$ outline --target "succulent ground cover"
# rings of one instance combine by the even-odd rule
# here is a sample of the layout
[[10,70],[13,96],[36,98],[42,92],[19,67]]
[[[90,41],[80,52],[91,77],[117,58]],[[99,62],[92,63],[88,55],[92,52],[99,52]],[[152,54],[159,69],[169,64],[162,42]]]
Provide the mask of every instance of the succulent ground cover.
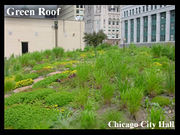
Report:
[[[138,47],[132,44],[124,49],[117,46],[103,44],[96,47],[87,46],[84,50],[69,51],[65,52],[62,48],[55,48],[52,50],[47,50],[40,52],[29,53],[16,57],[12,55],[9,59],[5,59],[5,78],[4,82],[5,90],[4,88],[5,94],[10,92],[19,87],[23,87],[28,85],[32,85],[32,89],[18,93],[14,93],[5,99],[5,128],[8,129],[88,129],[109,129],[108,124],[109,121],[120,121],[128,123],[130,122],[151,121],[157,124],[160,121],[175,121],[175,50],[173,45],[155,45],[151,47]],[[33,84],[33,79],[37,78],[42,76],[45,78]],[[60,71],[62,72],[48,76],[48,74],[56,71]],[[157,125],[155,128],[159,128]]]

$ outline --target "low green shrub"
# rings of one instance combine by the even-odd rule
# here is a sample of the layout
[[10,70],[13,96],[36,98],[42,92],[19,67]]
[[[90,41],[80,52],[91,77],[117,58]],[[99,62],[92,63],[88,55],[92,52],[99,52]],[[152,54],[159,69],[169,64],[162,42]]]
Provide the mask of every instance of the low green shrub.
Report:
[[16,82],[27,79],[34,79],[38,77],[39,75],[37,73],[33,73],[25,74],[24,75],[21,73],[15,75],[15,80]]
[[151,102],[156,103],[157,103],[161,106],[164,107],[162,106],[166,106],[170,105],[171,102],[170,101],[168,97],[161,96],[158,96],[154,97],[151,101]]
[[15,88],[17,88],[30,85],[34,82],[33,81],[32,79],[27,79],[23,80],[16,82],[16,84]]
[[61,92],[54,93],[49,95],[45,98],[46,104],[51,105],[57,104],[59,107],[60,105],[60,107],[65,105],[72,101],[73,101],[74,96],[73,95],[72,93],[63,91]]
[[29,103],[33,102],[37,100],[41,100],[43,99],[48,95],[53,93],[54,92],[56,91],[53,89],[45,88],[43,89],[36,90],[29,92],[22,92],[14,94],[13,94],[10,96],[6,98],[5,99],[5,105],[10,105],[22,103]]
[[57,110],[50,109],[52,110],[47,110],[47,109],[35,106],[33,106],[25,104],[21,104],[9,108],[5,110],[5,128],[10,128],[8,127],[15,129],[46,129],[50,128],[53,124],[58,118],[59,112],[55,111]]
[[58,79],[62,79],[67,77],[68,75],[67,74],[60,73],[47,77],[44,79],[40,81],[39,81],[32,86],[32,88],[45,88],[46,87],[53,82],[54,82]]
[[30,79],[30,78],[34,79],[40,76],[36,73],[28,73],[30,74],[25,74],[23,77],[23,79]]
[[132,88],[128,90],[121,93],[120,95],[122,103],[127,106],[128,109],[131,114],[133,115],[139,110],[143,96],[143,92],[142,89],[136,88]]
[[51,64],[49,63],[45,63],[41,64],[38,64],[33,67],[33,70],[40,70],[44,68],[44,67],[51,66]]

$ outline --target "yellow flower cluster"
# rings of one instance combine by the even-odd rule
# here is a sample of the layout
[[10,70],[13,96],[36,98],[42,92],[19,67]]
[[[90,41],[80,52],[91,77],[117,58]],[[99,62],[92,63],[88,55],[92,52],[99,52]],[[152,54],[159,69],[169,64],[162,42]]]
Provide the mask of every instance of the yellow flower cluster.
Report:
[[161,66],[163,65],[158,62],[154,62],[153,65],[157,66]]
[[15,88],[23,87],[24,86],[30,85],[34,82],[33,81],[32,79],[26,79],[24,80],[23,80],[16,82],[16,84]]
[[77,73],[77,70],[73,70],[73,72],[72,70],[70,74],[74,74]]
[[78,71],[76,70],[72,70],[74,71],[65,70],[67,71],[63,71],[62,74],[74,74]]
[[72,71],[66,70],[61,73],[63,74],[68,74]]

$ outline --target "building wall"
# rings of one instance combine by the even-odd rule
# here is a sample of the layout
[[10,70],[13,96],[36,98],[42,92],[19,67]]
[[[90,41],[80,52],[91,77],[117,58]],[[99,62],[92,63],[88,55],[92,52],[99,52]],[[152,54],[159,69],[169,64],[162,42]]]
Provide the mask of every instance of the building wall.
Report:
[[[12,55],[10,54],[18,55],[22,55],[22,42],[28,42],[28,52],[39,51],[47,49],[51,49],[55,47],[55,31],[53,25],[54,27],[54,20],[46,19],[33,19],[15,18],[11,18],[5,17],[5,29],[4,27],[5,42],[4,49],[5,53],[5,57],[9,57]],[[58,20],[58,27],[59,25],[58,32],[58,46],[62,47],[66,50],[71,50],[84,47],[83,37],[84,31],[84,22]]]
[[83,49],[84,47],[84,42],[83,38],[84,34],[84,27],[85,25],[83,21],[61,21],[63,20],[59,21],[58,26],[59,24],[58,35],[58,46],[60,46],[64,48],[66,50],[71,50],[80,48]]
[[[175,6],[173,5],[126,5],[128,6],[123,6],[121,9],[121,22],[122,20],[121,29],[122,33],[121,36],[121,40],[122,38],[125,44],[136,43],[136,44],[149,43],[173,42],[175,41],[171,41],[170,36],[170,12],[173,10],[175,10]],[[137,41],[137,18],[141,19],[140,20],[140,41]],[[163,29],[165,30],[165,41],[161,41],[160,38],[160,30],[161,30]],[[160,23],[163,18],[161,17],[161,13],[165,13],[165,27],[163,28],[163,27]],[[144,26],[146,25],[144,22],[144,17],[148,18],[147,19],[147,32],[146,34],[145,29]],[[152,40],[152,34],[155,30],[155,40]],[[127,27],[127,34],[126,34],[125,29],[125,22],[129,23],[126,25]],[[156,21],[153,21],[152,15],[155,15]],[[134,23],[134,28],[132,24],[132,29],[131,30],[131,21],[135,22]],[[147,41],[143,39],[147,33],[147,40]],[[153,22],[154,22],[155,27],[153,28],[152,25]],[[132,41],[131,36],[135,38]],[[152,27],[154,30],[152,31]],[[124,36],[127,35],[127,39],[126,36]]]

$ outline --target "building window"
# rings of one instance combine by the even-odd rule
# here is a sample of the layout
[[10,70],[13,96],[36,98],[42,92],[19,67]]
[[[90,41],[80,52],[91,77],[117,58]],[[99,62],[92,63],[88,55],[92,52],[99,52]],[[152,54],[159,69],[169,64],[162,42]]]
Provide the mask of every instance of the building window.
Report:
[[151,26],[151,41],[154,42],[156,41],[156,14],[155,14],[151,16],[151,21],[152,19]]
[[137,18],[137,42],[140,42],[140,18]]
[[110,20],[108,24],[111,25],[111,21]]
[[141,7],[139,7],[139,13],[141,13]]
[[119,21],[118,22],[117,20],[116,25],[119,25]]
[[155,5],[155,9],[157,9],[157,5]]
[[143,12],[145,12],[145,6],[143,6]]
[[118,34],[116,34],[116,38],[118,38]]
[[125,43],[127,43],[128,39],[128,21],[126,19],[125,24]]
[[170,13],[170,41],[175,41],[175,10],[172,10]]
[[125,16],[125,10],[124,12],[124,18]]
[[153,5],[151,5],[151,10],[153,10]]
[[144,23],[143,30],[143,42],[147,42],[148,36],[148,17],[146,16],[144,17],[143,18]]
[[131,42],[134,42],[134,20],[132,18],[131,20],[130,23],[131,21],[131,25],[130,28],[131,26],[130,38]]
[[132,15],[134,15],[134,9],[132,9]]
[[126,10],[127,14],[126,14],[128,17],[128,10],[127,12]]
[[136,15],[138,12],[138,8],[136,8]]
[[165,41],[166,27],[166,12],[164,12],[160,14],[160,41]]
[[76,8],[79,8],[79,5],[76,5]]
[[115,22],[113,20],[112,25],[115,25]]
[[79,10],[76,10],[76,13],[79,13]]
[[131,9],[130,11],[130,17],[131,15]]
[[80,8],[83,8],[83,5],[80,5]]

